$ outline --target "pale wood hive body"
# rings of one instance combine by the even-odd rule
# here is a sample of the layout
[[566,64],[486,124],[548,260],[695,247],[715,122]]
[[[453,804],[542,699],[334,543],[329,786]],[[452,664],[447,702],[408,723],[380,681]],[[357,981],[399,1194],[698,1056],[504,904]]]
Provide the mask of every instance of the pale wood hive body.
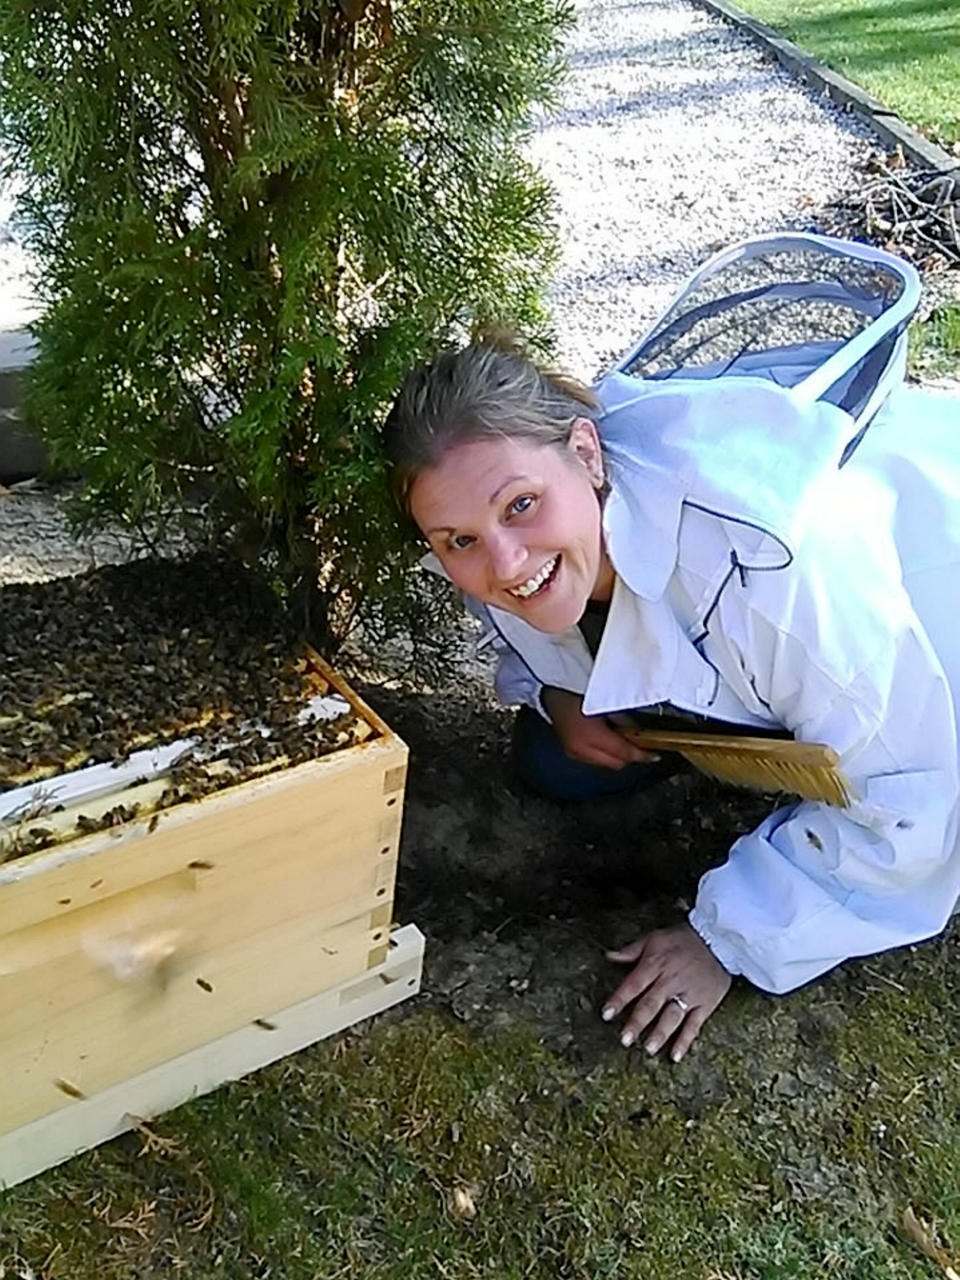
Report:
[[407,758],[406,745],[323,664],[323,674],[371,730],[368,739],[322,757],[0,865],[0,1077],[5,1082],[0,1112],[0,1185],[11,1184],[130,1126],[130,1116],[153,1114],[392,1004],[419,988],[422,939],[412,928],[390,934]]

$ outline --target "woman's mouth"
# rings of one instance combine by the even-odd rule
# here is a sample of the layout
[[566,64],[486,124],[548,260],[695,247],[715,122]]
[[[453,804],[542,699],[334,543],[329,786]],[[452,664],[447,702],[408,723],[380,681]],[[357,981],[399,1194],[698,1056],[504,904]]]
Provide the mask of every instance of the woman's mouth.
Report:
[[525,582],[517,586],[506,589],[508,594],[518,599],[527,600],[545,591],[555,578],[561,556],[557,554],[544,564],[539,571]]

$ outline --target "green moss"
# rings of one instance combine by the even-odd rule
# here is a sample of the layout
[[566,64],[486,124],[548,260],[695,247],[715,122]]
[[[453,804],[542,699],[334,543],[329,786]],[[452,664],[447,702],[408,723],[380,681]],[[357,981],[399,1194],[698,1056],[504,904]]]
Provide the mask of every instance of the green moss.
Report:
[[[287,1280],[415,1280],[419,1277],[600,1280],[616,1277],[724,1279],[841,1277],[847,1280],[921,1280],[931,1267],[899,1234],[898,1221],[907,1204],[937,1222],[946,1240],[960,1241],[960,1075],[950,1013],[956,1002],[953,948],[943,941],[907,957],[880,957],[784,1000],[736,991],[688,1062],[676,1068],[617,1050],[588,1070],[547,1051],[528,1028],[517,1025],[483,1036],[426,1010],[316,1048],[174,1113],[157,1126],[174,1149],[138,1155],[141,1140],[130,1136],[6,1196],[0,1253],[25,1258],[44,1279],[170,1275],[175,1262],[190,1278],[280,1276]],[[130,1225],[144,1205],[153,1206],[141,1231]]]

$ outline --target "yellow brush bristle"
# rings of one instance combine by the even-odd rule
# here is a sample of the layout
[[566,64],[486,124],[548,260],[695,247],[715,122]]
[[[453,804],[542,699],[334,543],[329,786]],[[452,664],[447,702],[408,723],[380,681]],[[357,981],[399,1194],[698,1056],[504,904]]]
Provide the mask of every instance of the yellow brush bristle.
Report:
[[680,752],[695,767],[721,781],[762,791],[791,793],[812,801],[823,801],[841,808],[849,805],[849,793],[844,780],[835,767],[798,764],[783,760],[764,759],[734,751],[712,748],[685,748]]
[[710,733],[640,728],[620,728],[628,740],[647,750],[677,752],[699,769],[724,781],[765,791],[786,792],[811,800],[843,807],[850,805],[852,793],[840,769],[837,752],[826,745],[793,740],[788,737]]

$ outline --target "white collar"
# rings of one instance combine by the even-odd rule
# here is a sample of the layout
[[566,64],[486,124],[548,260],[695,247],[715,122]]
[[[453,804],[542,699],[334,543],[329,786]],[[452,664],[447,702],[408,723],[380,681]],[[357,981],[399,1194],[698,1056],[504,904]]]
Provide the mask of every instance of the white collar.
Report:
[[835,471],[854,426],[848,414],[827,402],[804,403],[785,388],[761,378],[643,380],[613,373],[595,388],[603,409],[597,420],[612,486],[604,519],[608,550],[618,572],[637,594],[648,600],[660,599],[676,561],[678,528],[684,502],[700,507],[722,519],[738,564],[744,568],[773,569],[786,567],[808,520],[816,517],[815,489],[825,473]]
[[661,599],[676,564],[679,531],[684,499],[682,488],[672,477],[630,461],[608,456],[607,477],[610,488],[604,504],[602,523],[604,544],[617,576],[637,595],[649,601]]

